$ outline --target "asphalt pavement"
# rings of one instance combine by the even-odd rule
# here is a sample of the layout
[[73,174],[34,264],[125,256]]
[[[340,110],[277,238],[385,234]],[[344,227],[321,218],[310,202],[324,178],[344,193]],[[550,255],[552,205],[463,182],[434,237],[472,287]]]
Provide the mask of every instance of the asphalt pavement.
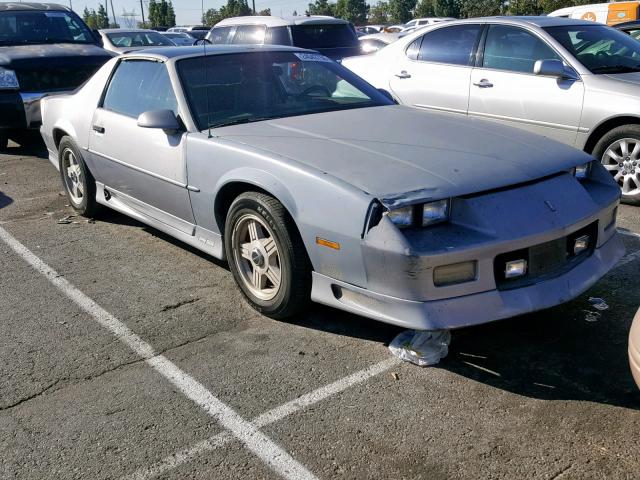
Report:
[[[595,478],[638,479],[639,475],[640,395],[630,376],[627,358],[627,336],[633,315],[640,305],[640,207],[620,206],[618,225],[628,252],[619,265],[586,293],[563,306],[491,324],[453,331],[449,355],[437,367],[421,368],[394,360],[386,349],[397,328],[317,305],[289,322],[270,320],[253,311],[243,300],[226,265],[118,213],[105,211],[91,221],[75,215],[62,191],[59,175],[37,141],[32,148],[14,147],[0,157],[0,311],[0,479],[260,479],[264,478],[409,479],[546,479]],[[589,297],[602,298],[609,308],[597,311]]]

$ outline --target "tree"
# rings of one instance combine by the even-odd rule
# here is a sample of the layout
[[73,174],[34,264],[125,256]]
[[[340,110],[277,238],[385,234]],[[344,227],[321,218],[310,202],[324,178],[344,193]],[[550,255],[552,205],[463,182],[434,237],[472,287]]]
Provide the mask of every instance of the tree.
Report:
[[460,15],[460,0],[433,0],[434,10],[435,16],[440,17],[451,17],[458,18]]
[[357,25],[366,23],[367,13],[369,7],[364,0],[338,0],[335,9],[335,16],[343,19]]
[[[202,19],[203,24],[210,27],[222,20],[226,18],[241,16],[250,16],[252,12],[248,5],[247,0],[228,0],[226,5],[223,6],[218,10],[212,8],[206,11]],[[270,15],[270,10],[268,9]]]
[[98,29],[97,15],[94,9],[89,10],[86,6],[83,12],[83,19],[86,24],[93,30]]
[[[298,16],[298,14],[297,10],[294,10],[292,14],[293,17],[294,15],[294,17]],[[269,11],[271,10],[269,9],[268,9]]]
[[388,3],[384,1],[378,1],[377,3],[369,8],[368,21],[369,24],[386,24],[389,20],[388,10],[389,8]]
[[463,18],[490,16],[501,15],[502,0],[462,0],[460,7],[460,16]]
[[[262,16],[271,16],[271,11],[269,7],[258,12],[257,15]],[[295,13],[294,11],[294,15],[295,17]]]
[[306,12],[307,15],[322,15],[335,16],[336,5],[327,1],[329,0],[315,0],[315,3],[308,3],[308,8]]
[[171,1],[169,1],[167,10],[167,14],[165,26],[170,27],[174,27],[176,24],[176,17],[174,8]]
[[150,0],[148,6],[148,22],[152,28],[163,27],[170,27],[175,26],[176,22],[174,9],[171,1],[167,2],[167,0]]
[[414,11],[414,18],[427,17],[432,17],[436,15],[435,12],[434,0],[420,0],[416,7]]
[[539,0],[510,0],[506,12],[509,15],[539,15],[544,11]]
[[413,18],[412,12],[416,5],[416,0],[389,0],[389,15],[391,23],[405,23]]
[[96,20],[97,28],[100,29],[104,29],[109,27],[109,18],[106,10],[104,6],[105,5],[100,4],[98,8],[96,16]]
[[541,10],[545,13],[549,13],[555,10],[562,8],[571,6],[584,5],[592,3],[597,3],[590,0],[539,0],[539,5]]

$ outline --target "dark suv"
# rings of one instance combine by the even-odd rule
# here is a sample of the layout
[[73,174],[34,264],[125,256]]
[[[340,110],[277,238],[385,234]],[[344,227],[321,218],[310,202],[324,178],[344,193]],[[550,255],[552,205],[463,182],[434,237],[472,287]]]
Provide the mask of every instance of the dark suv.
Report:
[[326,16],[304,16],[288,18],[283,18],[275,16],[244,16],[225,19],[215,25],[205,39],[214,44],[264,44],[293,46],[315,50],[332,59],[337,60],[347,57],[361,54],[359,42],[354,26],[347,21]]
[[27,129],[38,128],[41,123],[39,103],[41,98],[47,95],[72,91],[81,85],[113,55],[100,47],[100,40],[73,11],[61,5],[33,3],[0,3],[0,149],[5,149],[9,137],[20,139]]

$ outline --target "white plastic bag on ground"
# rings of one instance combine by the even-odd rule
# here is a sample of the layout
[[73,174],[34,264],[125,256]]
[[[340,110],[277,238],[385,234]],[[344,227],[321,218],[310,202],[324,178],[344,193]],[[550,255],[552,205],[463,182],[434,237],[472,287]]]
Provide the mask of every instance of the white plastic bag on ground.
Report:
[[436,364],[448,354],[448,349],[451,339],[451,335],[449,330],[436,330],[432,331],[410,330],[405,330],[395,337],[389,345],[389,348],[393,355],[404,361],[416,364],[423,367]]

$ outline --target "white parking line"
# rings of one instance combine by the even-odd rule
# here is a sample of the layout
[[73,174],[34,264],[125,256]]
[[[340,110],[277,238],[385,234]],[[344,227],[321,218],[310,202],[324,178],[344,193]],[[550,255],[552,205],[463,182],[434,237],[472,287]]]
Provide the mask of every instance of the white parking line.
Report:
[[156,355],[152,346],[130,330],[126,325],[101,307],[94,301],[83,293],[35,255],[4,229],[0,226],[0,239],[81,309],[90,315],[102,326],[108,330],[138,355],[160,374],[168,380],[187,397],[198,405],[228,430],[250,450],[281,476],[288,479],[316,479],[315,475],[298,462],[272,440],[258,430],[257,426],[244,419],[231,408],[217,398],[200,383],[162,355]]
[[[276,422],[305,408],[342,392],[355,385],[365,381],[388,370],[392,367],[401,364],[400,360],[393,358],[389,358],[371,366],[284,404],[255,417],[252,422],[256,427],[261,428]],[[233,437],[227,432],[222,432],[179,452],[175,453],[148,467],[142,468],[120,480],[149,480],[190,461],[202,453],[213,451],[231,441]]]

